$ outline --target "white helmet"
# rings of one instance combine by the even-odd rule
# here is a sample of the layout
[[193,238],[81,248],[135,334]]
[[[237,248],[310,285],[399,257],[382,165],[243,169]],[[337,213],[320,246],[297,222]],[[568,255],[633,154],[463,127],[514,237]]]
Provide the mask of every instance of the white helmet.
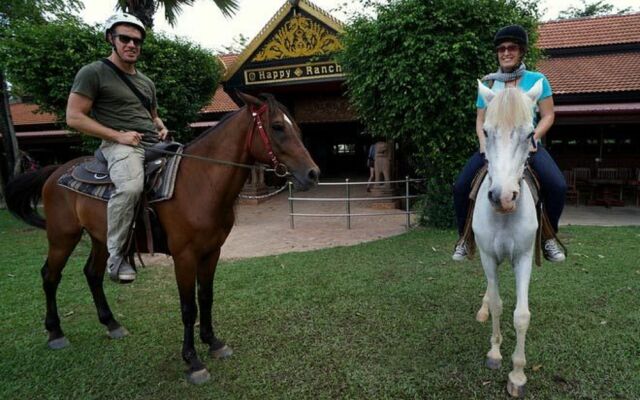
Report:
[[110,17],[106,20],[104,25],[105,35],[105,39],[108,39],[107,35],[112,28],[117,25],[123,23],[132,25],[136,27],[141,31],[143,40],[145,38],[146,34],[145,28],[142,22],[136,17],[130,14],[122,12],[118,12]]

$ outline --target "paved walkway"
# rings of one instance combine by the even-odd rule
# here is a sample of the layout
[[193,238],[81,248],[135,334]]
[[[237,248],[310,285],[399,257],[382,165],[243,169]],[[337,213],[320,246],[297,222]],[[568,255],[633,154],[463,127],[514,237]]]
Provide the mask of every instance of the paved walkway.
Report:
[[[221,259],[230,259],[268,255],[338,246],[350,245],[396,235],[406,231],[406,216],[399,210],[383,210],[371,208],[371,202],[355,201],[351,203],[351,213],[377,213],[390,212],[395,215],[368,217],[351,217],[351,229],[347,229],[346,217],[294,217],[295,229],[290,228],[288,193],[284,192],[260,205],[237,205],[236,210],[236,224],[222,249]],[[329,214],[346,213],[346,206],[345,202],[308,202],[300,201],[294,203],[294,212],[298,213]],[[293,193],[297,197],[344,197],[344,187],[320,186],[309,191]],[[351,197],[368,197],[364,186],[353,186],[351,190]]]
[[[371,217],[352,217],[351,229],[347,229],[346,217],[330,217],[325,218],[309,217],[295,217],[295,229],[290,229],[288,194],[283,193],[260,205],[238,205],[236,209],[237,222],[223,248],[221,258],[226,259],[243,258],[330,247],[350,245],[395,235],[405,232],[406,216],[396,209],[396,215]],[[567,206],[561,220],[561,225],[598,225],[603,226],[640,225],[640,207],[615,207],[611,208],[578,206]],[[346,208],[345,203],[311,202],[294,202],[295,213],[344,213]],[[296,193],[295,197],[344,197],[344,188],[322,186],[303,193]],[[351,213],[369,213],[389,211],[370,208],[372,203],[355,201],[351,207]],[[353,197],[367,197],[363,186],[351,188]]]
[[616,207],[606,208],[602,206],[584,206],[566,206],[560,221],[560,225],[585,225],[608,226],[640,226],[640,207],[631,206],[623,207]]

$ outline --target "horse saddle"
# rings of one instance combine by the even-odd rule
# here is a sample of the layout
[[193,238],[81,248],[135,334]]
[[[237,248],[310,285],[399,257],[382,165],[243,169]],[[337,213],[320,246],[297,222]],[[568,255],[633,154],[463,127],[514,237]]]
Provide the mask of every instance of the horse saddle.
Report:
[[[169,143],[161,143],[147,149],[145,153],[146,160],[145,171],[145,187],[144,192],[149,203],[154,203],[170,199],[173,194],[183,146],[178,143],[173,142]],[[73,166],[58,179],[58,184],[68,189],[83,195],[107,202],[115,191],[115,187],[108,175],[108,169],[106,161],[101,151],[96,151],[95,156],[87,158],[82,162]],[[171,156],[165,153],[172,152]]]
[[[94,185],[105,185],[112,184],[109,174],[107,160],[99,147],[95,152],[93,157],[78,165],[72,170],[71,175],[76,181]],[[181,144],[176,142],[161,142],[145,149],[145,182],[151,182],[156,174],[161,171],[167,162],[166,152],[176,152],[183,147]]]
[[[564,249],[564,246],[557,236],[549,220],[543,204],[540,200],[541,185],[536,175],[531,166],[527,164],[523,177],[529,188],[536,206],[538,221],[538,228],[534,252],[536,265],[540,267],[541,263],[542,244],[549,239],[555,239]],[[472,259],[475,252],[475,240],[472,226],[473,214],[476,200],[479,189],[487,174],[488,168],[486,163],[477,173],[472,182],[469,198],[469,207],[464,229],[462,236],[456,245],[461,242],[466,243],[468,254],[468,258]]]

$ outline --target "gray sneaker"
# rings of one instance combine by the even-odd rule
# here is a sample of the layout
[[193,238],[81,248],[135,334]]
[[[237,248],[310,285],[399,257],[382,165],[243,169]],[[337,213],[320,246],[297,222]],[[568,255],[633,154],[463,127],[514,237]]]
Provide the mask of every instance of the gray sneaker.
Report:
[[136,272],[134,268],[121,256],[112,256],[108,258],[107,267],[107,271],[111,280],[116,282],[123,283],[129,283],[135,280],[136,276]]
[[560,262],[565,261],[566,257],[564,253],[560,247],[555,239],[550,239],[545,242],[543,248],[544,258],[551,262]]
[[461,242],[456,245],[455,250],[451,258],[455,261],[462,261],[466,259],[468,254],[468,251],[465,242]]

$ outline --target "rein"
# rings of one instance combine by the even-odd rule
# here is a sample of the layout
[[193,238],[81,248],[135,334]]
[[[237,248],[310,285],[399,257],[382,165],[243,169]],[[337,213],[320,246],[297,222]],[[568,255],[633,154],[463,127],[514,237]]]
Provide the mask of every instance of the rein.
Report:
[[213,163],[255,170],[262,170],[268,172],[272,172],[278,177],[283,178],[291,175],[286,165],[280,162],[275,155],[269,138],[264,128],[260,117],[268,108],[266,103],[258,109],[251,107],[251,110],[253,119],[248,131],[246,144],[247,146],[247,151],[250,151],[252,140],[253,142],[253,133],[257,128],[273,167],[269,169],[262,165],[254,165],[244,164],[226,160],[222,160],[206,157],[175,152],[166,150],[158,149],[151,147],[144,149],[154,152],[162,154],[182,157]]

